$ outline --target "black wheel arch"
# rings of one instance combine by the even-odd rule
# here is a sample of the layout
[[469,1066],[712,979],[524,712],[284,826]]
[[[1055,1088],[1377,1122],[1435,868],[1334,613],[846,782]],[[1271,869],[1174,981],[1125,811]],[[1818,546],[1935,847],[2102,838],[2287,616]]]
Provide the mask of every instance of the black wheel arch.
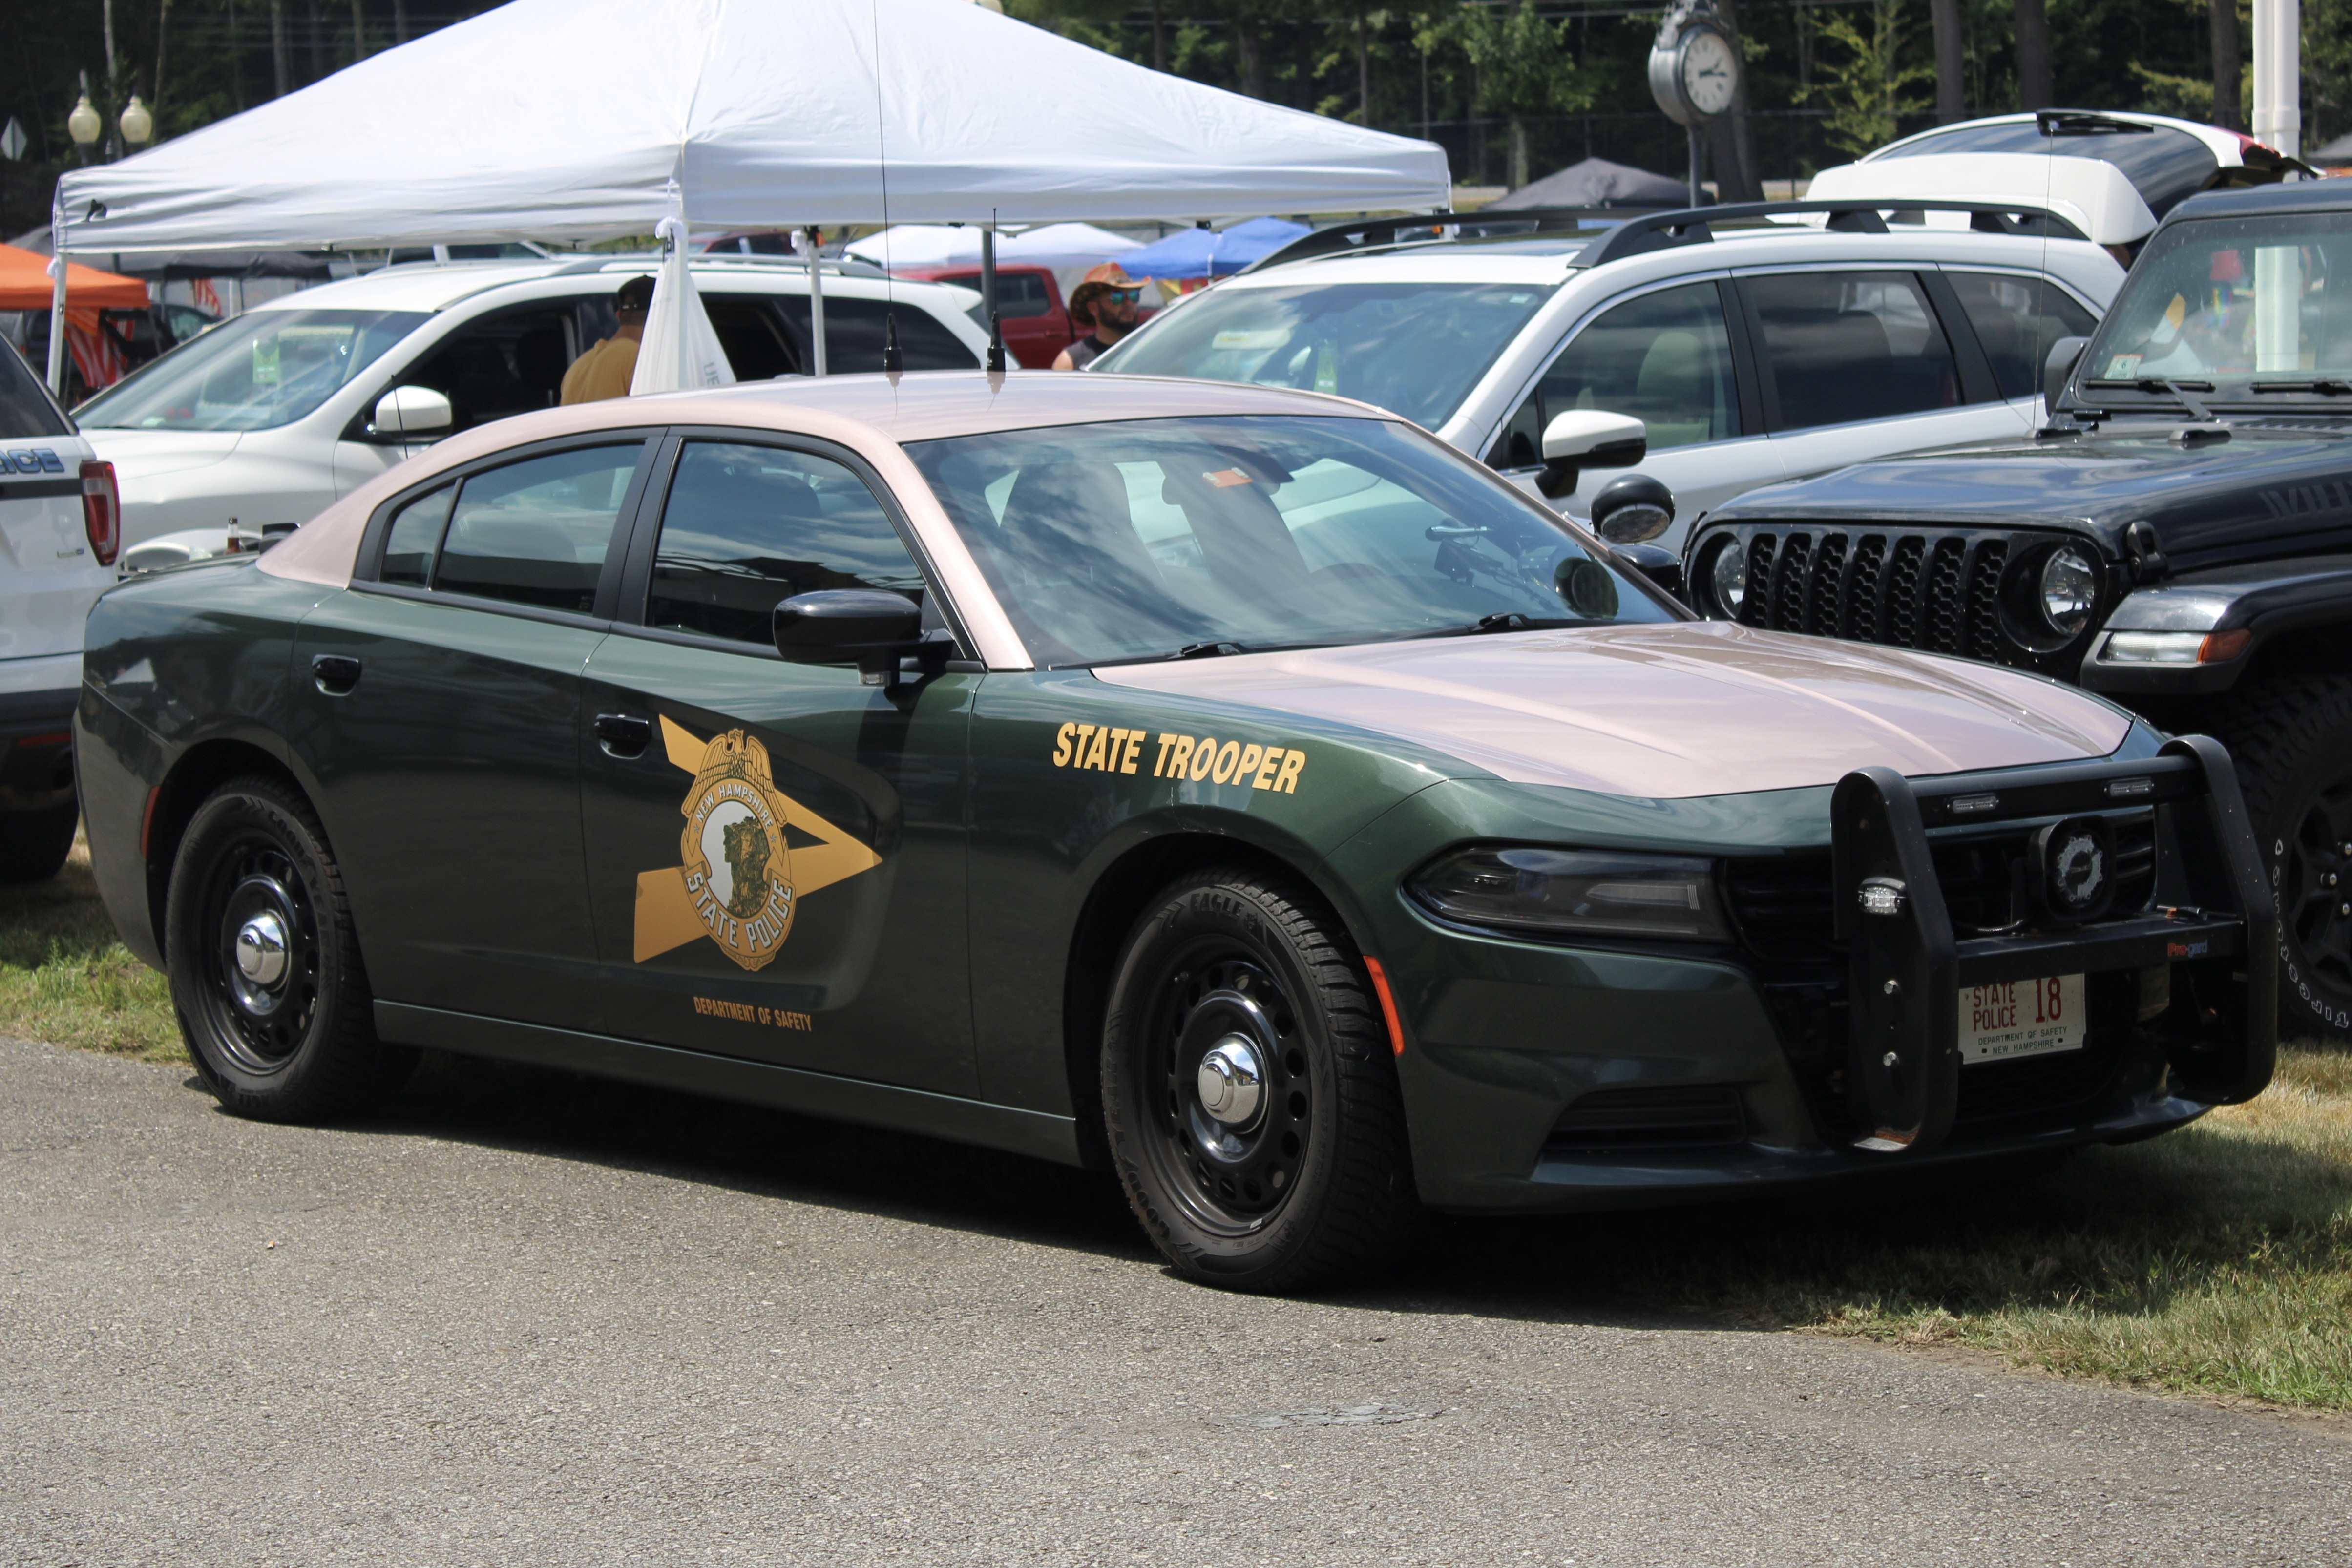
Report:
[[281,757],[247,738],[220,737],[198,743],[175,760],[157,786],[154,803],[143,831],[149,919],[159,954],[168,962],[166,910],[172,870],[186,830],[201,805],[222,785],[234,779],[258,774],[275,779],[290,788],[316,810],[316,798]]

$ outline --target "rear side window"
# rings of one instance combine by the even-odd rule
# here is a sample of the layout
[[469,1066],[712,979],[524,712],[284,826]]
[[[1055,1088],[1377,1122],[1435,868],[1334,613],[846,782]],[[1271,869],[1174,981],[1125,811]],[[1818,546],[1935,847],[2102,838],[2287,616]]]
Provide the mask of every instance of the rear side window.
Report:
[[644,444],[632,444],[566,450],[471,475],[459,486],[430,586],[440,591],[585,614],[591,611],[616,520]]
[[1767,371],[1779,391],[1780,430],[1787,431],[1932,411],[1961,402],[1955,361],[1945,332],[1915,276],[1897,272],[1812,272],[1755,277],[1746,279],[1763,327]]
[[1707,282],[1655,291],[1611,307],[1576,334],[1511,420],[1489,461],[1498,468],[1518,468],[1540,465],[1542,432],[1561,412],[1600,410],[1640,417],[1647,426],[1649,448],[1654,451],[1723,439],[1739,434],[1738,403],[1726,319],[1717,285]]
[[20,439],[65,436],[72,434],[72,426],[61,414],[13,346],[0,340],[0,439]]
[[761,446],[719,443],[689,443],[682,451],[665,507],[645,619],[648,626],[771,646],[772,610],[783,599],[813,591],[868,588],[921,596],[923,582],[917,565],[870,489],[846,466],[819,455]]
[[1990,362],[2000,394],[2005,399],[2031,398],[2042,390],[2042,366],[2052,346],[2063,337],[2091,334],[2097,323],[2089,311],[2048,279],[1985,273],[1947,272],[1946,277],[1958,298],[1979,342]]
[[[1027,319],[1050,315],[1054,305],[1045,278],[1035,272],[999,272],[996,281],[997,313],[1003,319]],[[944,275],[940,280],[977,289],[982,286],[980,273]]]
[[738,382],[768,380],[802,371],[798,347],[788,337],[771,300],[765,298],[702,294],[706,312]]

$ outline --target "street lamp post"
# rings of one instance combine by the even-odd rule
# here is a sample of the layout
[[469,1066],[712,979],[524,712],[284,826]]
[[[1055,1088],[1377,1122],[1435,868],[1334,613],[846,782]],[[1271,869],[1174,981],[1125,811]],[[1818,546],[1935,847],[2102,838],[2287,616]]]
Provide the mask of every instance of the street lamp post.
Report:
[[67,127],[79,161],[86,165],[90,148],[96,141],[102,129],[102,120],[89,100],[85,72],[83,88],[77,103],[68,119]]
[[143,148],[153,134],[153,116],[137,94],[132,94],[121,118],[120,128],[124,142],[134,151]]

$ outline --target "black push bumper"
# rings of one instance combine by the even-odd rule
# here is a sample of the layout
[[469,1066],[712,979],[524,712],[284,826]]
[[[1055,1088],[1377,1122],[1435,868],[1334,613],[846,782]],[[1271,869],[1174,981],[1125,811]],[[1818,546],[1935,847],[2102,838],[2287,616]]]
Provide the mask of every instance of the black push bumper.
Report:
[[[2277,920],[2227,752],[2207,737],[2168,741],[2158,758],[1911,780],[1884,767],[1849,773],[1832,794],[1833,886],[1838,936],[1848,950],[1851,1007],[1844,1091],[1862,1148],[1892,1153],[1932,1149],[1950,1132],[1959,1100],[1961,1065],[1958,1009],[1961,988],[2073,973],[2162,972],[2168,1006],[2133,1026],[2161,1040],[2179,1094],[2210,1104],[2253,1097],[2270,1082],[2275,1059]],[[2158,883],[2147,907],[2118,915],[2097,907],[2095,888],[2077,907],[2065,896],[2076,884],[2035,884],[2036,916],[2010,931],[1956,939],[1931,850],[1930,831],[2051,819],[2036,843],[2101,841],[2097,821],[2138,807],[2155,810]],[[2037,862],[2034,874],[2055,876],[2057,868]]]
[[79,691],[68,691],[0,695],[0,812],[42,810],[74,800],[72,724]]

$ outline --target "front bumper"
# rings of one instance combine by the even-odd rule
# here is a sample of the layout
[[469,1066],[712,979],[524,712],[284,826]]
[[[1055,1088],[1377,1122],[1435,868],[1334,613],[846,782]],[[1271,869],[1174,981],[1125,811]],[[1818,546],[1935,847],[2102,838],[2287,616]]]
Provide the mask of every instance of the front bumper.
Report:
[[[1813,857],[1828,814],[1836,829],[1818,907],[1823,960],[1792,966],[1757,949],[1599,951],[1446,927],[1402,899],[1368,922],[1397,992],[1408,1041],[1398,1061],[1422,1197],[1441,1208],[1579,1209],[1667,1201],[2152,1135],[2260,1092],[2272,1074],[2275,1028],[2273,966],[2275,927],[2226,754],[2210,740],[2169,742],[2158,757],[1913,781],[1876,769],[1851,775],[1828,800],[1813,794]],[[2145,911],[2071,928],[1955,938],[1928,841],[1960,800],[1979,808],[1970,820],[2003,828],[2114,808],[2118,798],[2148,809],[2158,852]],[[1957,1043],[1959,987],[2080,972],[2086,977],[2087,1038],[2074,1051],[1963,1066]],[[1900,916],[1863,916],[1855,899],[1861,879],[1899,873],[1910,895]]]

